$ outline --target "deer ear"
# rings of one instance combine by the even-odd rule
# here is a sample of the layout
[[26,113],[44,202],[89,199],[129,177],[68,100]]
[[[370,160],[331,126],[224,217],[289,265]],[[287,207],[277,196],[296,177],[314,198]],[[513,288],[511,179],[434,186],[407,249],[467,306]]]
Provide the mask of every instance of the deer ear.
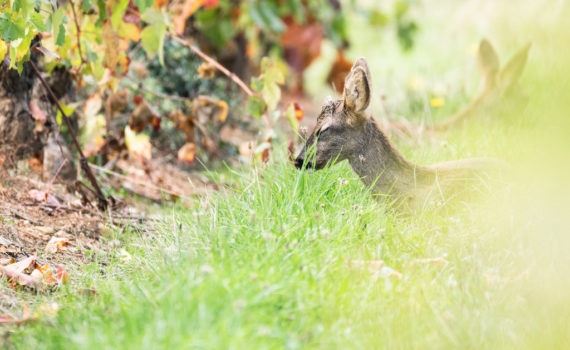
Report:
[[368,67],[364,58],[360,58],[356,62],[345,80],[344,99],[345,106],[350,110],[356,113],[362,112],[370,105],[371,87]]
[[496,78],[499,71],[499,59],[495,50],[488,40],[484,39],[480,43],[477,57],[478,63],[478,67],[481,74],[485,80],[485,85],[489,86],[495,83]]
[[520,77],[525,66],[528,58],[528,54],[532,43],[529,43],[522,48],[510,59],[502,70],[499,74],[499,82],[500,86],[504,91],[508,91],[513,87]]

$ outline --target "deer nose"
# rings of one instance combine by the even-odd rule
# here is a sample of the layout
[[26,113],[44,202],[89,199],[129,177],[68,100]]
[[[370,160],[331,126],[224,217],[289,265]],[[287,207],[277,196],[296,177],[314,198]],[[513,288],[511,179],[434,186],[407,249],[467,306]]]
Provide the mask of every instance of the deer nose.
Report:
[[296,157],[295,163],[295,167],[300,170],[302,167],[304,163],[304,159],[303,159],[299,157],[297,159]]

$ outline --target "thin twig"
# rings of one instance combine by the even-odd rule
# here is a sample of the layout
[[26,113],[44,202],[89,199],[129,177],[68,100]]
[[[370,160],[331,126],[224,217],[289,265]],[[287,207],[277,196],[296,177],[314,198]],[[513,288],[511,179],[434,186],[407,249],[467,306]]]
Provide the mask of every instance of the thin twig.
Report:
[[72,125],[68,117],[58,101],[57,98],[39,71],[37,67],[31,59],[29,63],[38,78],[43,85],[61,113],[62,117],[66,124],[75,146],[80,156],[80,163],[97,194],[100,208],[104,209],[108,206],[108,202],[99,185],[96,178],[90,168],[87,161]]
[[83,55],[81,45],[81,39],[80,41],[81,35],[81,30],[80,25],[79,25],[74,2],[70,0],[70,4],[72,9],[76,29],[77,43],[79,54],[80,55],[81,63],[79,69],[80,71],[81,66],[87,62]]
[[[60,173],[67,161],[67,159],[68,158],[64,158],[62,162],[56,171],[54,175],[48,184],[46,191],[45,189],[46,195],[47,195],[50,191],[57,177]],[[62,151],[62,155],[65,157],[65,153],[64,155]]]
[[138,83],[133,79],[127,76],[123,77],[130,81],[134,84],[135,84],[137,89],[147,92],[153,95],[162,99],[166,99],[173,100],[181,102],[192,102],[193,98],[174,95],[168,95],[158,92],[157,92],[145,87],[140,83]]
[[203,52],[197,47],[193,45],[186,40],[181,38],[178,36],[171,33],[167,33],[168,36],[174,40],[187,47],[192,51],[199,56],[205,61],[211,64],[227,76],[233,81],[249,96],[253,96],[254,94],[252,90],[238,77],[223,66],[215,60]]
[[150,188],[156,190],[175,196],[182,198],[189,198],[189,197],[179,193],[166,189],[160,187],[149,183],[144,181],[137,180],[132,178],[102,167],[98,166],[94,164],[89,164],[89,166],[93,168],[102,172],[110,174],[116,177],[126,179],[130,182],[135,183],[144,187]]

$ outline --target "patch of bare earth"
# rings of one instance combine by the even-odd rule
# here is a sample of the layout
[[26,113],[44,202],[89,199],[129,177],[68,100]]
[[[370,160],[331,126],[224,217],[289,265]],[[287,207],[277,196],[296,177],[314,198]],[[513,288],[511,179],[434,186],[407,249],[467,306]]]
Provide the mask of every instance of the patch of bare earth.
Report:
[[[190,203],[191,196],[206,193],[217,188],[205,178],[197,174],[185,172],[174,166],[167,164],[130,162],[121,160],[111,168],[93,167],[102,186],[107,189],[124,190],[128,193],[120,200],[114,199],[112,208],[107,212],[98,211],[95,198],[86,191],[70,193],[63,185],[46,183],[40,180],[40,176],[31,171],[23,174],[0,168],[0,323],[21,322],[23,306],[34,305],[37,293],[54,293],[63,281],[59,273],[63,270],[70,279],[64,283],[74,284],[82,275],[82,266],[93,262],[96,256],[103,274],[109,256],[119,246],[118,236],[127,226],[151,235],[158,218],[145,214],[156,211],[138,201],[134,197],[146,198],[155,203],[177,199],[182,203]],[[29,266],[20,267],[25,261],[30,261]],[[25,284],[33,278],[33,286]],[[8,322],[2,322],[4,316]]]

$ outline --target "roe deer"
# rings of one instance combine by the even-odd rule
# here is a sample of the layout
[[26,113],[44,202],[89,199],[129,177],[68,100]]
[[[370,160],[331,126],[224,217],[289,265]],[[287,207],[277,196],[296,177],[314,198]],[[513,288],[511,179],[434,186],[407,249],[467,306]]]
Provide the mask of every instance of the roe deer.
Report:
[[393,145],[378,125],[376,120],[366,112],[371,100],[371,83],[369,69],[365,59],[361,58],[357,60],[346,78],[343,99],[327,101],[322,108],[315,127],[295,161],[295,165],[298,169],[309,168],[320,169],[335,160],[339,161],[348,160],[352,168],[367,186],[372,186],[374,194],[389,195],[400,204],[409,205],[413,208],[427,200],[435,200],[434,194],[444,200],[468,181],[483,173],[487,167],[500,162],[489,159],[471,159],[442,163],[430,166],[417,165],[405,159]]
[[392,121],[386,124],[387,131],[397,131],[409,134],[414,134],[424,129],[428,131],[443,131],[459,124],[470,116],[499,107],[505,107],[510,108],[525,104],[527,99],[521,91],[515,87],[522,73],[527,61],[531,44],[529,43],[519,49],[507,63],[501,69],[498,56],[494,48],[488,40],[484,39],[480,42],[477,54],[477,63],[479,71],[482,77],[482,84],[476,97],[471,100],[468,104],[455,114],[447,119],[437,123],[423,126],[404,121],[405,122],[398,122]]

